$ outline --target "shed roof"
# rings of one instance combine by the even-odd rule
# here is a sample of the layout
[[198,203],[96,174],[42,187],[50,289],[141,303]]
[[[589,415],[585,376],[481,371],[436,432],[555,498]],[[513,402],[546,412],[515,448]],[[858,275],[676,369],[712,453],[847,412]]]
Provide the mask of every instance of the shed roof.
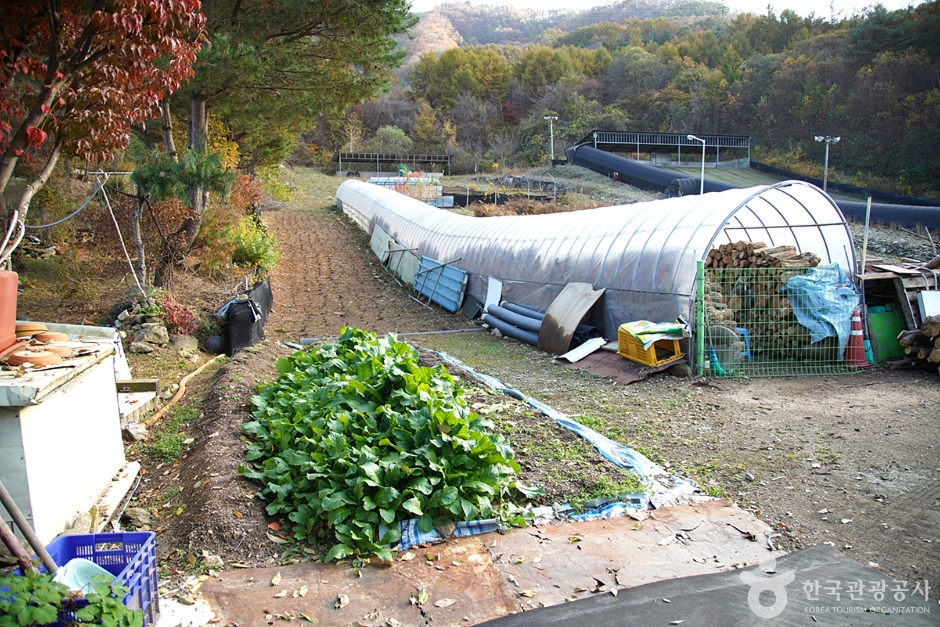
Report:
[[419,254],[443,261],[452,261],[471,275],[467,292],[483,302],[489,276],[502,280],[504,298],[543,312],[568,282],[585,282],[607,289],[602,310],[592,321],[609,338],[615,337],[620,323],[633,320],[670,321],[681,315],[691,320],[696,264],[710,249],[722,243],[746,240],[773,245],[794,245],[800,253],[812,252],[820,256],[822,263],[838,263],[850,277],[854,274],[855,256],[850,233],[839,208],[825,192],[810,184],[792,180],[772,185],[580,211],[532,216],[471,217],[440,210],[392,191],[357,181],[346,181],[337,190],[337,204],[369,233],[378,225],[405,248],[417,249]]

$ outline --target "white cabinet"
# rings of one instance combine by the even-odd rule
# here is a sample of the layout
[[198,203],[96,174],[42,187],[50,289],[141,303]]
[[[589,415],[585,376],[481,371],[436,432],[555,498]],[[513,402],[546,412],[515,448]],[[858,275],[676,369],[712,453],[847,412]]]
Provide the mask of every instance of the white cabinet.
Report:
[[[59,367],[47,369],[14,378],[0,378],[0,479],[42,542],[47,543],[70,527],[78,513],[90,510],[125,462],[114,368],[115,353],[113,344],[103,342],[93,354],[67,359]],[[8,525],[11,517],[0,504],[0,516]]]

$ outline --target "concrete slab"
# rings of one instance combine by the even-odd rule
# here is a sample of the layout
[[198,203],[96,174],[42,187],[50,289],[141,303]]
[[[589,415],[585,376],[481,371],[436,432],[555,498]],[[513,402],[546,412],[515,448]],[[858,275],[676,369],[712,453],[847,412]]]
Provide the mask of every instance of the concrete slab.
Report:
[[920,627],[937,626],[940,610],[925,588],[918,589],[913,582],[900,581],[861,565],[831,546],[818,545],[778,558],[770,570],[763,566],[745,571],[724,572],[653,583],[624,590],[617,595],[596,595],[573,602],[504,617],[485,623],[486,627],[540,627],[582,625],[601,627],[679,625],[686,627],[744,626],[802,627],[816,625],[853,627],[862,625]]
[[[392,565],[370,565],[357,572],[348,564],[310,564],[226,572],[203,583],[201,591],[223,625],[254,625],[279,617],[304,618],[318,625],[376,624],[427,625],[472,625],[522,611],[606,592],[612,589],[754,565],[783,553],[768,550],[769,527],[725,499],[658,509],[647,520],[620,518],[511,530],[504,533],[461,538],[400,554]],[[422,592],[428,596],[421,604],[411,602]],[[280,573],[278,584],[271,585],[272,579]]]

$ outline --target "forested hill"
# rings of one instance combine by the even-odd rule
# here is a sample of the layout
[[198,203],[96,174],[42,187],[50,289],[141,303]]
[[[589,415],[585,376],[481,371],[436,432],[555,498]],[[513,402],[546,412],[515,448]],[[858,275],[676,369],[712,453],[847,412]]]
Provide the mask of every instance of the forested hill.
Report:
[[[594,129],[751,136],[754,159],[821,179],[826,146],[830,146],[829,179],[883,190],[939,198],[940,192],[940,0],[892,11],[878,5],[848,17],[801,16],[791,11],[731,14],[718,3],[630,1],[580,13],[524,11],[450,3],[422,16],[408,43],[408,59],[390,93],[359,106],[321,142],[351,145],[357,143],[379,150],[420,151],[451,154],[454,171],[543,163],[549,159],[549,141],[553,138],[555,155]],[[831,145],[815,141],[816,136],[841,138]]]
[[624,0],[604,6],[583,10],[552,10],[520,9],[507,6],[472,5],[468,3],[450,2],[442,4],[423,16],[435,15],[447,19],[466,44],[522,44],[533,43],[544,38],[546,31],[553,35],[570,32],[578,28],[601,22],[611,22],[618,23],[628,19],[645,19],[691,17],[705,18],[710,16],[719,17],[729,14],[727,8],[719,2],[688,0]]

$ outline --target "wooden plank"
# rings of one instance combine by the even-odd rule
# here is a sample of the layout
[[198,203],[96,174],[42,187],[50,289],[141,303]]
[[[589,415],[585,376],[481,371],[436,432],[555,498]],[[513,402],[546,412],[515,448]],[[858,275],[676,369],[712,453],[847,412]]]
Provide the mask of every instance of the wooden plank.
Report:
[[888,272],[904,275],[919,275],[920,273],[915,270],[896,265],[888,264],[872,264],[872,267]]
[[919,324],[915,319],[913,309],[911,305],[910,297],[904,287],[902,279],[899,277],[894,279],[894,283],[898,299],[900,309],[905,319],[905,327],[909,330],[913,330],[918,328]]
[[927,276],[921,275],[913,277],[903,277],[902,282],[907,290],[917,290],[932,289],[937,287],[935,277],[928,275]]
[[160,381],[156,378],[151,378],[147,379],[116,380],[117,393],[144,392],[149,392],[160,393]]
[[95,507],[99,513],[94,533],[110,530],[104,529],[105,525],[114,518],[115,514],[119,516],[123,508],[118,511],[125,498],[134,486],[140,473],[141,465],[136,461],[130,461],[124,465],[100,496]]
[[864,281],[877,280],[892,280],[899,277],[895,273],[891,272],[870,272],[866,273],[860,274],[855,275],[860,279]]

